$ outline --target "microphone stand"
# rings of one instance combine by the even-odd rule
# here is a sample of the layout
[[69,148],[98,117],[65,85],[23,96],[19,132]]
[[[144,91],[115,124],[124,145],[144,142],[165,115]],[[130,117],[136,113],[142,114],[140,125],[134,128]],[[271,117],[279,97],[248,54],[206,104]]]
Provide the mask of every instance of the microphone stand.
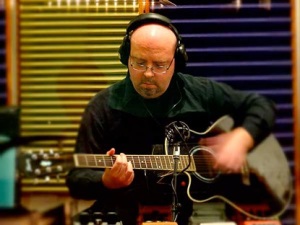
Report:
[[174,164],[173,177],[173,189],[174,187],[173,193],[172,210],[172,218],[175,223],[176,217],[177,212],[178,214],[178,208],[180,204],[177,201],[177,193],[176,195],[177,189],[177,182],[178,168],[178,164],[180,157],[180,147],[179,143],[175,143],[177,144],[174,144],[173,157]]

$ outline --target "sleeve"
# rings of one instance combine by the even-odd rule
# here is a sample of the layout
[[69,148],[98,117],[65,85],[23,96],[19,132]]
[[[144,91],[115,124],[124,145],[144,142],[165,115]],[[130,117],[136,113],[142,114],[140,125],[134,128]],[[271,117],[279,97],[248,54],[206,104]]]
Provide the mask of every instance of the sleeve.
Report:
[[275,123],[276,111],[276,107],[273,101],[261,95],[254,93],[244,91],[236,90],[226,84],[222,83],[218,83],[213,81],[208,82],[209,89],[208,93],[210,93],[208,99],[208,103],[210,106],[210,110],[212,110],[217,119],[221,116],[220,113],[231,115],[235,122],[235,127],[240,126],[244,127],[250,134],[253,138],[256,145],[267,136],[271,133]]
[[[80,125],[78,132],[75,148],[75,153],[106,154],[107,148],[106,150],[103,144],[104,142],[104,129],[100,117],[102,109],[96,104],[90,103],[85,110]],[[82,168],[74,168],[70,170],[66,178],[66,184],[69,190],[71,196],[78,199],[84,199],[88,200],[99,199],[103,198],[108,195],[105,193],[110,191],[106,188],[105,188],[102,181],[103,170],[88,169]]]

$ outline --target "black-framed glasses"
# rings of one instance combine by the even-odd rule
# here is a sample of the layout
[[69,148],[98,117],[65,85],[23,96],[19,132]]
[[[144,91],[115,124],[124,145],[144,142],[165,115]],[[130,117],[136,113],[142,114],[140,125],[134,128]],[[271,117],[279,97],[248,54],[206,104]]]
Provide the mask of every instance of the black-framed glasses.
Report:
[[130,66],[135,70],[141,72],[143,72],[147,71],[148,67],[153,73],[158,74],[165,74],[168,70],[170,67],[174,59],[174,57],[171,61],[169,65],[155,65],[151,67],[146,66],[144,63],[140,63],[134,60],[131,59],[135,57],[132,57],[130,55]]

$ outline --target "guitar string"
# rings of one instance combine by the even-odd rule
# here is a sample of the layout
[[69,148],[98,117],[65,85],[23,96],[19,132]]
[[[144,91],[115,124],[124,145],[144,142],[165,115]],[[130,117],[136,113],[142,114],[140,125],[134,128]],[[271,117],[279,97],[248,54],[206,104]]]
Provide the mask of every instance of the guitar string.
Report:
[[[164,156],[158,155],[158,159],[157,156],[153,155],[148,155],[138,156],[130,155],[126,157],[128,157],[129,161],[131,161],[135,164],[139,164],[142,169],[148,169],[146,168],[152,169],[157,169],[159,165],[163,166],[158,168],[160,169],[164,168],[167,169],[171,169],[173,168],[173,164],[171,160],[170,160],[172,156]],[[112,166],[112,165],[114,161],[115,157],[107,156],[87,156],[85,160],[90,165],[98,165],[99,167],[99,163],[102,163],[104,167],[105,166]],[[211,168],[213,168],[206,165],[215,161],[212,158],[208,159],[204,157],[206,162],[204,163],[203,164],[204,159],[200,156],[195,155],[193,156],[197,169],[199,169],[202,173],[200,174],[211,174]],[[180,166],[181,167],[183,167],[186,162],[184,162],[184,161],[188,155],[181,156],[182,162]],[[168,163],[167,161],[163,162],[162,163],[161,158],[168,158]],[[156,167],[152,165],[156,163]]]

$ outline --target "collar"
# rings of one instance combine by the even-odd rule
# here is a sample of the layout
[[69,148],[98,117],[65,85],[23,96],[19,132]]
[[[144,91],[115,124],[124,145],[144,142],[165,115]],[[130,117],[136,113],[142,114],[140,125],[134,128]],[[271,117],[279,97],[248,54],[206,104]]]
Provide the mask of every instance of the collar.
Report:
[[109,106],[114,109],[118,110],[134,115],[134,116],[145,117],[153,116],[158,117],[167,117],[174,108],[181,103],[182,93],[182,87],[183,83],[180,79],[178,75],[175,73],[166,92],[158,98],[154,99],[145,99],[140,96],[135,90],[130,79],[129,74],[121,81],[113,85],[109,89],[110,94],[109,97]]

